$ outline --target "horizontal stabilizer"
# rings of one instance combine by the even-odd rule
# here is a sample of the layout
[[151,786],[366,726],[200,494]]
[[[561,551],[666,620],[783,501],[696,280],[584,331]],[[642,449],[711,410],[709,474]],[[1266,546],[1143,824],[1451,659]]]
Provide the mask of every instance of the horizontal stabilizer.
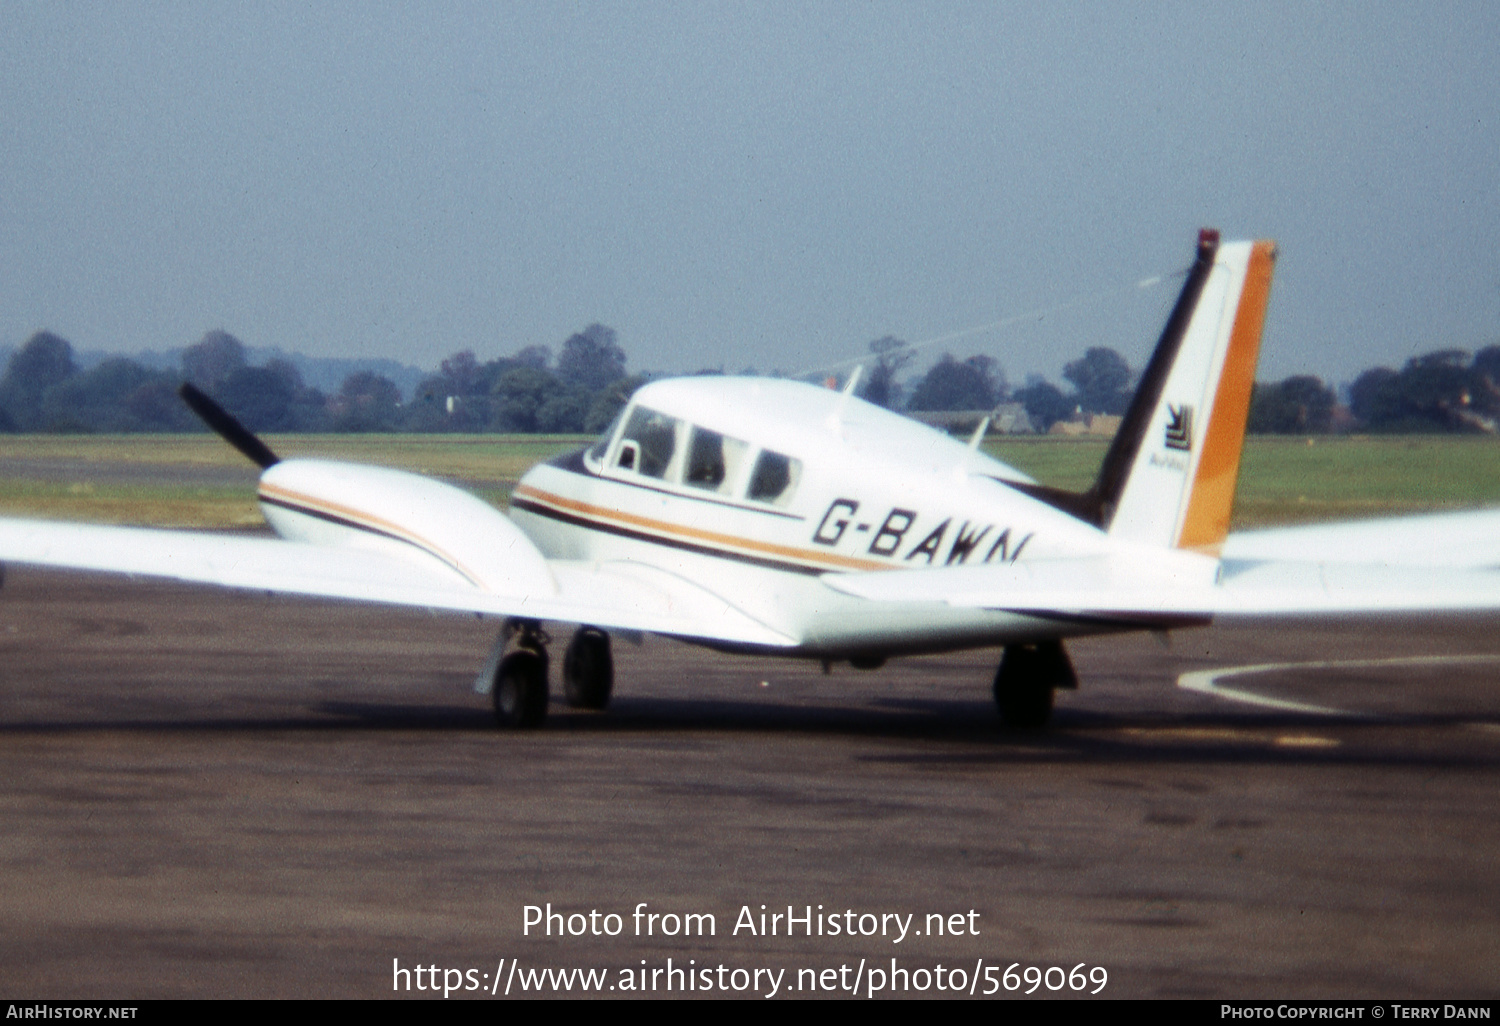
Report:
[[1500,570],[1478,568],[1397,566],[1344,563],[1284,562],[1245,562],[1226,560],[1219,590],[1221,597],[1215,612],[1225,615],[1266,616],[1474,612],[1500,609]]
[[1299,561],[1217,560],[1180,551],[1172,559],[1146,560],[1134,555],[1022,561],[1015,564],[824,576],[823,581],[836,590],[870,600],[896,602],[943,602],[951,606],[1041,615],[1192,622],[1219,615],[1294,616],[1500,610],[1500,570],[1479,567],[1388,565]]
[[1421,515],[1341,523],[1315,524],[1232,533],[1227,539],[1222,554],[1226,560],[1343,563],[1399,566],[1500,567],[1500,509]]

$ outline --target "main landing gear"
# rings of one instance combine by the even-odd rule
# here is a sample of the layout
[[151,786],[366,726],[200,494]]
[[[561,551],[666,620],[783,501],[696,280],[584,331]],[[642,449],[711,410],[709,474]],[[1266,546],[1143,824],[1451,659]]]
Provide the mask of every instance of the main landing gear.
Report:
[[[523,729],[540,726],[545,720],[549,700],[547,643],[551,640],[536,621],[509,621],[486,668],[496,719],[501,727]],[[602,630],[585,626],[578,629],[566,649],[563,668],[564,690],[570,706],[583,709],[604,709],[608,703],[613,689],[613,663],[609,636]]]
[[994,681],[994,694],[1003,725],[1019,729],[1035,729],[1045,726],[1052,711],[1054,692],[1058,688],[1077,689],[1077,678],[1070,660],[1060,641],[1055,640],[1028,644],[1013,644],[1006,647]]
[[584,626],[577,630],[565,653],[563,669],[564,690],[569,704],[579,709],[602,710],[607,706],[611,696],[614,678],[611,647],[608,634],[596,628]]
[[549,639],[536,622],[526,621],[508,623],[500,645],[512,644],[514,649],[500,660],[494,674],[491,694],[496,718],[500,726],[510,728],[531,728],[539,726],[545,719],[548,703],[548,658],[545,646]]

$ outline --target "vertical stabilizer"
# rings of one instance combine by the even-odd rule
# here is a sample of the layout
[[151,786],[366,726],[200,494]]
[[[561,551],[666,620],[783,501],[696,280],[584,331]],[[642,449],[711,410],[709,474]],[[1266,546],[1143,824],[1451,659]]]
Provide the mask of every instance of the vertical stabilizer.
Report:
[[1216,231],[1201,232],[1198,256],[1090,495],[1097,507],[1100,522],[1114,538],[1216,553],[1228,530],[1276,250],[1270,241],[1219,243]]

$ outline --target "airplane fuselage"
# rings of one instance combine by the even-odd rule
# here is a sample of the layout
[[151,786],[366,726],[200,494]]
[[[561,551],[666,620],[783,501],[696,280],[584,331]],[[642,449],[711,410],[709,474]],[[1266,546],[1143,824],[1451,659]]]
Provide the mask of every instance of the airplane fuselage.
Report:
[[823,575],[1002,563],[1103,550],[1104,533],[1014,489],[1011,483],[1030,483],[1024,474],[923,425],[829,390],[775,379],[701,378],[658,382],[639,391],[613,427],[593,446],[544,463],[524,475],[512,498],[511,516],[549,559],[648,565],[709,589],[763,624],[798,641],[793,653],[825,657],[875,657],[1130,629],[1118,623],[1074,621],[952,607],[940,602],[873,603],[839,593],[823,583]]

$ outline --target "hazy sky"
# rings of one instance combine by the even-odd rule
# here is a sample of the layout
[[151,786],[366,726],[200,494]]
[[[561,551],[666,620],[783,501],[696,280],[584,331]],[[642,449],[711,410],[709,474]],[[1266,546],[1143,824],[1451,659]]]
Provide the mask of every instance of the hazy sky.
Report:
[[[635,369],[804,369],[852,355],[885,333],[915,341],[1092,295],[1187,265],[1199,225],[1281,243],[1260,376],[1314,373],[1337,380],[1438,347],[1479,348],[1500,338],[1500,3],[1463,4],[748,4],[16,3],[0,5],[0,346],[46,326],[84,349],[168,349],[222,326],[248,343],[326,355],[388,356],[427,367],[462,347],[488,358],[535,343],[553,346],[594,320],[615,327]],[[954,352],[994,355],[1017,383],[1030,371],[1053,376],[1088,345],[1113,345],[1139,366],[1173,295],[1162,285],[953,342]]]

